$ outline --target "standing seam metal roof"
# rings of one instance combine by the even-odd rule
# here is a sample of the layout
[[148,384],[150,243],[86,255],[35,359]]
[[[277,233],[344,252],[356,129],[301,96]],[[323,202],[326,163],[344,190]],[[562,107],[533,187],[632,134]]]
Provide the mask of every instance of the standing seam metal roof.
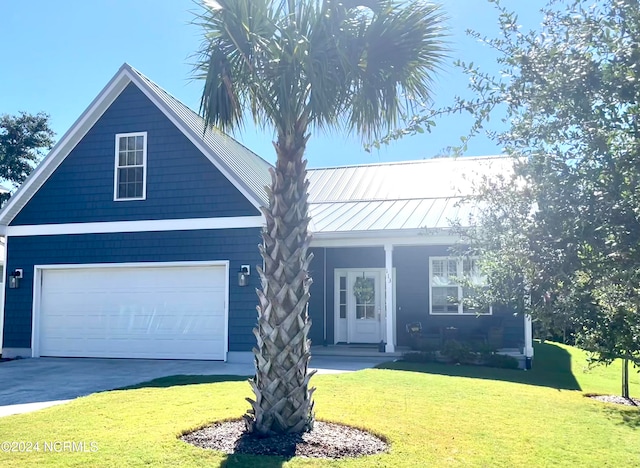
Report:
[[317,233],[336,232],[402,230],[413,230],[425,228],[450,228],[454,222],[467,223],[476,209],[465,197],[472,194],[475,188],[489,178],[499,174],[509,174],[513,171],[514,159],[504,156],[486,156],[480,157],[440,158],[427,160],[314,169],[309,170],[309,206],[313,231]]

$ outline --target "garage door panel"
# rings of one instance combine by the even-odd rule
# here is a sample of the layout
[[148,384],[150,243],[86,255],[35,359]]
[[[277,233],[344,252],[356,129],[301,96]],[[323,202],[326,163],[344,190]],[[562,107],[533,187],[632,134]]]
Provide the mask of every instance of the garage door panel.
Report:
[[134,267],[57,269],[43,270],[40,315],[40,356],[155,358],[180,359],[224,359],[226,329],[225,292],[226,268],[222,266],[210,266],[154,267]]

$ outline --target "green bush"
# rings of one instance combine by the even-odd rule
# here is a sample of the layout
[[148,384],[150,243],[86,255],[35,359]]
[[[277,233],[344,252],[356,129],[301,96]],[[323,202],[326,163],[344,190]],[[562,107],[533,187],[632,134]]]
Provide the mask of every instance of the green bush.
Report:
[[437,362],[437,357],[435,351],[420,351],[418,352],[411,352],[403,354],[403,360],[407,362]]
[[445,341],[440,354],[450,362],[464,364],[475,364],[478,356],[471,351],[470,347],[466,344],[453,339]]
[[504,368],[509,369],[519,369],[519,364],[517,359],[511,356],[498,354],[491,354],[493,355],[486,356],[484,360],[484,365],[488,367]]

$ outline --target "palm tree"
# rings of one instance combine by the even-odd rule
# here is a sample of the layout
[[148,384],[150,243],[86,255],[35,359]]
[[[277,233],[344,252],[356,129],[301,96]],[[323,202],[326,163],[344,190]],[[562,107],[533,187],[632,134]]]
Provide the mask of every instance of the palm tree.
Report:
[[248,430],[262,436],[311,430],[314,420],[312,393],[309,384],[310,343],[307,337],[310,326],[307,310],[311,280],[307,270],[312,257],[307,251],[310,243],[305,148],[312,129],[342,128],[356,132],[364,139],[375,138],[395,125],[399,117],[411,109],[412,100],[429,100],[432,74],[444,57],[442,14],[437,6],[420,1],[366,0],[202,0],[204,9],[197,21],[204,29],[204,39],[194,75],[205,80],[200,110],[207,123],[228,131],[241,126],[248,113],[257,124],[274,128],[278,139],[274,142],[277,158],[269,189],[269,207],[262,208],[266,221],[261,249],[265,270],[259,269],[262,289],[258,291],[258,323],[254,331],[257,341],[254,349],[256,374],[250,381],[255,397],[245,418]]

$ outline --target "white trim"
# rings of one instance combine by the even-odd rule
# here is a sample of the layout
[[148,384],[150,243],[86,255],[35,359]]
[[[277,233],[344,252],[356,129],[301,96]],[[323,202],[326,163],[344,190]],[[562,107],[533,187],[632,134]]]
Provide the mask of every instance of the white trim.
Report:
[[[347,268],[334,268],[333,280],[334,290],[333,305],[334,303],[333,313],[334,317],[333,338],[333,344],[338,344],[338,328],[340,316],[339,279],[341,275],[347,277],[347,291],[349,291],[349,286],[348,273],[367,271],[375,272],[380,274],[381,283],[385,281],[386,273],[386,268],[364,268],[351,267]],[[393,268],[392,289],[392,310],[396,310],[396,267]],[[347,338],[346,342],[349,343],[350,332],[349,327],[349,311],[347,306],[346,325],[346,334]],[[392,333],[393,342],[396,343],[395,313]],[[383,336],[384,329],[381,321],[380,330],[380,335]],[[385,287],[384,293],[385,295],[385,305],[387,292]]]
[[3,344],[4,326],[4,320],[5,302],[7,282],[8,248],[8,238],[5,237],[4,242],[4,254],[3,277],[2,290],[0,293],[0,355],[2,355]]
[[[440,316],[472,316],[479,315],[488,316],[493,315],[492,306],[489,306],[489,310],[487,313],[469,312],[464,312],[464,304],[461,300],[458,305],[458,312],[453,312],[451,313],[447,312],[441,313],[432,311],[432,301],[433,295],[432,291],[433,285],[432,286],[433,272],[433,260],[456,260],[456,271],[459,276],[462,272],[462,267],[463,257],[453,256],[433,256],[429,258],[428,270],[429,268],[428,283],[428,293],[429,291],[428,309],[429,315]],[[462,286],[455,284],[449,287],[457,287],[459,299],[463,300]],[[471,258],[476,259],[476,256]]]
[[246,216],[242,217],[204,218],[173,219],[130,221],[80,223],[7,226],[7,236],[29,236],[52,235],[110,233],[129,232],[147,232],[192,230],[225,229],[261,227],[264,223],[262,216]]
[[[115,134],[115,157],[114,180],[114,201],[133,201],[146,200],[147,174],[147,131],[143,132],[119,133]],[[119,153],[120,149],[119,144],[119,139],[125,137],[137,137],[139,136],[143,137],[143,159],[142,163],[143,175],[142,197],[126,198],[118,198],[118,171],[121,167],[119,164]],[[123,166],[126,167],[133,167],[131,166]]]
[[530,358],[534,356],[532,333],[532,320],[531,315],[525,313],[524,318],[524,339],[525,341],[524,354],[526,358]]
[[130,268],[147,267],[152,268],[163,267],[172,268],[170,267],[197,266],[220,266],[229,264],[228,260],[215,260],[210,261],[180,261],[158,262],[134,262],[110,263],[59,264],[33,265],[37,269],[57,270],[74,269],[97,268],[106,269],[111,268],[115,269],[124,268]]
[[327,292],[327,263],[326,247],[323,250],[323,345],[327,345]]
[[394,329],[393,325],[395,321],[396,312],[394,308],[393,279],[393,245],[389,244],[384,244],[385,258],[385,270],[384,274],[385,290],[385,320],[386,352],[391,353],[395,351],[395,344]]
[[[349,324],[347,317],[348,317],[348,313],[347,298],[345,298],[345,319],[340,318],[340,304],[341,306],[340,297],[340,278],[341,276],[345,277],[345,290],[348,291],[348,273],[347,269],[334,269],[333,282],[334,296],[333,305],[334,303],[333,311],[334,319],[333,340],[333,344],[336,344],[340,342],[338,330],[340,326],[340,320],[345,320],[345,338],[344,342],[348,342],[349,332],[348,328]],[[325,300],[326,298],[326,287],[325,289]]]
[[398,236],[397,233],[390,231],[356,231],[352,232],[326,233],[312,233],[311,248],[325,247],[329,248],[334,247],[381,247],[385,244],[392,244],[395,246],[415,246],[424,245],[431,246],[435,245],[442,246],[449,246],[454,244],[460,240],[459,236],[453,235],[421,236],[414,233],[408,233],[404,236]]
[[32,313],[32,324],[31,353],[32,357],[39,357],[39,341],[40,332],[39,328],[40,316],[42,276],[43,271],[48,270],[99,268],[103,269],[108,268],[150,268],[204,266],[225,266],[226,274],[225,272],[224,325],[224,361],[227,361],[228,352],[229,306],[229,281],[230,262],[227,260],[219,261],[196,261],[174,262],[159,262],[111,263],[75,264],[63,265],[65,264],[41,265],[34,265],[34,272],[33,296]]
[[40,332],[39,328],[40,316],[41,294],[42,278],[42,270],[39,270],[40,266],[34,266],[32,297],[32,315],[31,344],[31,357],[40,357],[39,352]]

